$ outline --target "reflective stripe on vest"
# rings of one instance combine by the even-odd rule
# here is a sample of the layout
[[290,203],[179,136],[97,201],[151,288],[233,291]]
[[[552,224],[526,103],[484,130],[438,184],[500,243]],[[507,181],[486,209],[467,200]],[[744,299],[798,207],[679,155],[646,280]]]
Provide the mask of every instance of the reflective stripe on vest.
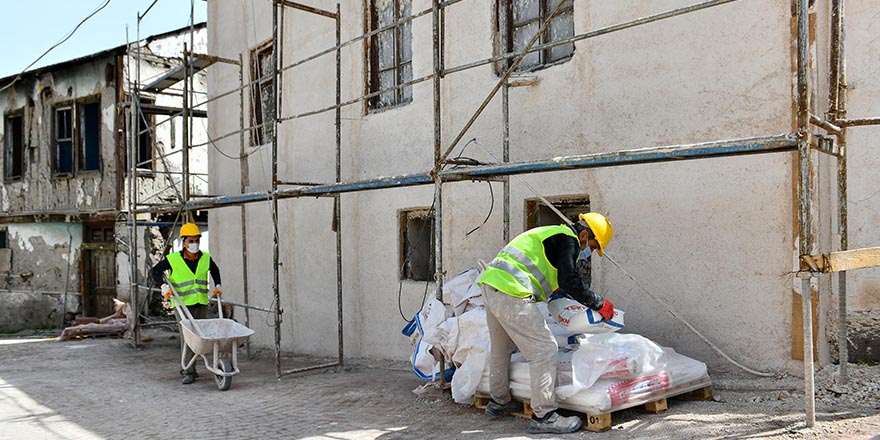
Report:
[[[208,304],[208,276],[210,265],[210,255],[206,252],[202,252],[194,274],[184,260],[180,252],[170,254],[167,258],[171,266],[171,273],[168,278],[169,283],[173,286],[183,301],[183,304],[189,306],[197,304]],[[176,300],[172,297],[171,302],[173,307],[177,307]]]
[[479,284],[487,284],[509,295],[522,298],[533,297],[537,300],[542,301],[558,287],[557,271],[546,257],[543,241],[552,236],[561,234],[570,236],[577,239],[577,235],[567,226],[561,225],[535,228],[527,231],[514,238],[488,265],[478,281]]

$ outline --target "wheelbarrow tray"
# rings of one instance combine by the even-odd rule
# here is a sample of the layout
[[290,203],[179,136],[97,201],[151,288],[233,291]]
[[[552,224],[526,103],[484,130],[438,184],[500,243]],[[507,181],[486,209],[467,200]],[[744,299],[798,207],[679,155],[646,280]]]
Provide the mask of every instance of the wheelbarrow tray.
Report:
[[220,319],[199,319],[195,320],[202,333],[201,337],[192,329],[192,323],[189,319],[180,320],[185,343],[196,355],[208,355],[214,353],[216,343],[216,351],[221,353],[231,352],[245,342],[255,331],[230,319],[218,318]]

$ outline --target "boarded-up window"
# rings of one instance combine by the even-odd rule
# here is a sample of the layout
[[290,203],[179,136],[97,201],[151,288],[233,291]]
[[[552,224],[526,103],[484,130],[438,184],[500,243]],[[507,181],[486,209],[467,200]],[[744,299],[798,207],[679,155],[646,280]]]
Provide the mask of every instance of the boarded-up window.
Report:
[[74,159],[73,148],[73,107],[60,107],[55,109],[54,130],[55,138],[54,171],[56,175],[71,175],[73,172],[73,163]]
[[276,116],[276,97],[274,85],[274,63],[272,46],[270,44],[253,51],[251,55],[252,78],[256,81],[252,87],[251,99],[252,103],[252,124],[254,128],[251,139],[253,145],[261,145],[273,141],[273,129],[272,122]]
[[400,280],[428,281],[434,279],[435,263],[434,218],[429,209],[402,210],[399,217],[400,225]]
[[8,180],[18,179],[22,176],[23,168],[23,152],[24,148],[23,125],[23,117],[20,115],[11,115],[6,117],[5,122],[5,149],[4,160],[5,164],[4,177]]
[[[507,52],[522,51],[531,39],[538,31],[561,1],[566,1],[561,10],[550,23],[535,45],[541,45],[566,39],[574,35],[573,0],[498,0],[501,10],[498,18],[503,20],[506,16],[509,31],[507,41],[502,43]],[[524,58],[518,66],[516,71],[524,71],[537,69],[554,63],[563,61],[571,58],[574,51],[574,43],[569,43],[529,53]]]
[[[412,22],[410,21],[378,33],[370,39],[369,50],[369,93],[385,91],[369,100],[367,105],[371,109],[378,109],[412,102],[412,86],[395,88],[399,85],[407,83],[413,79],[412,62]],[[370,30],[379,30],[411,15],[411,0],[370,0]]]
[[99,134],[100,126],[100,103],[97,102],[81,104],[78,106],[79,118],[79,129],[80,169],[84,171],[94,171],[99,170],[100,146],[100,138]]

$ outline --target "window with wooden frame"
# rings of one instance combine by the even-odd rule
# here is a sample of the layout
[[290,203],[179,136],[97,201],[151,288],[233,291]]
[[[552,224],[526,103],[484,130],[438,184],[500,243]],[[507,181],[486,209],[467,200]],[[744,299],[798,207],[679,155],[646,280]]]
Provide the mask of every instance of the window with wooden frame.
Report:
[[[508,24],[508,32],[507,41],[501,42],[504,52],[518,52],[524,49],[561,1],[567,2],[550,23],[535,45],[546,44],[566,39],[574,35],[573,5],[574,0],[496,0],[499,7],[498,20],[506,19]],[[574,49],[574,43],[569,43],[529,53],[523,59],[515,71],[526,71],[535,70],[565,61],[573,57]],[[505,66],[509,66],[514,59],[510,59]]]
[[71,104],[56,107],[54,111],[54,152],[53,171],[55,176],[61,177],[73,175],[74,165],[74,129],[73,125],[74,119],[73,113],[75,107]]
[[[406,104],[412,101],[412,86],[394,88],[413,80],[412,59],[412,20],[379,32],[370,38],[368,52],[368,70],[369,74],[368,93],[375,93],[386,89],[386,91],[368,100],[367,105],[369,111]],[[412,15],[411,0],[369,0],[369,32],[384,28]]]
[[[526,229],[542,226],[559,225],[565,223],[555,212],[539,199],[527,199],[525,202],[526,212],[525,221],[526,225]],[[584,195],[574,195],[572,196],[559,196],[546,198],[547,200],[572,222],[576,222],[579,220],[578,215],[582,213],[590,212],[590,206],[589,197]],[[591,283],[591,259],[577,261],[577,266],[580,277],[588,288]]]
[[399,217],[400,280],[429,281],[434,280],[435,262],[434,217],[429,209],[400,210]]
[[84,102],[77,105],[78,122],[77,126],[78,130],[79,170],[84,171],[100,171],[100,137],[101,118],[100,101],[93,101],[91,102]]
[[24,164],[24,135],[23,114],[10,114],[5,117],[4,126],[4,178],[8,181],[18,180],[22,177]]
[[[149,115],[139,111],[137,118],[137,129],[136,164],[139,174],[144,174],[149,175],[155,168],[154,154],[155,150],[155,115]],[[131,168],[129,150],[127,149],[125,155],[125,173],[128,174]],[[154,104],[155,100],[151,98],[140,97],[140,104],[145,105]],[[126,117],[126,126],[130,126],[130,118]],[[126,145],[130,143],[130,139],[127,139]]]
[[273,129],[272,122],[276,117],[276,96],[274,84],[274,71],[273,48],[270,42],[258,48],[251,51],[251,77],[255,82],[251,88],[251,119],[253,128],[251,138],[252,145],[262,145],[273,141]]

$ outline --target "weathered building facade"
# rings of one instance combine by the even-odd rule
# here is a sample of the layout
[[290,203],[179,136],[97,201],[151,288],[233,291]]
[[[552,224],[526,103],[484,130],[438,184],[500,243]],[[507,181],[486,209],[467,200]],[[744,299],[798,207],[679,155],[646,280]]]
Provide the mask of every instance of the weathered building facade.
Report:
[[[798,270],[797,153],[774,154],[525,175],[510,180],[511,236],[549,219],[530,187],[570,211],[591,209],[608,215],[617,233],[607,253],[730,356],[757,369],[802,373],[801,282],[791,274]],[[511,162],[636,148],[772,135],[796,131],[794,3],[745,0],[531,54],[511,80],[509,114]],[[410,344],[398,331],[433,291],[433,244],[427,245],[434,222],[425,213],[434,205],[434,187],[426,186],[348,193],[341,195],[344,315],[345,349],[349,356],[405,358]],[[432,81],[405,84],[433,73],[432,22],[429,14],[395,30],[383,31],[341,49],[341,102],[377,91],[375,96],[344,107],[341,114],[342,182],[431,170],[434,162]],[[256,81],[272,67],[272,1],[235,2],[209,1],[208,53],[248,62],[245,81],[253,81],[242,109],[235,95],[210,103],[212,137],[225,133],[243,117],[252,128],[271,118],[265,103],[279,104],[277,181],[332,183],[335,179],[334,112],[290,118],[334,105],[336,68],[333,52],[284,71],[277,102],[270,82]],[[283,349],[328,356],[335,353],[336,314],[333,203],[329,200],[298,198],[278,201]],[[447,69],[524,47],[557,1],[465,1],[450,5],[444,12],[442,63]],[[502,183],[446,183],[443,192],[442,254],[446,279],[495,254],[504,244],[500,196]],[[272,304],[272,204],[247,203],[245,227],[238,207],[216,209],[211,218],[213,255],[227,267],[247,267],[249,303],[265,306]],[[628,328],[724,371],[733,368],[615,267],[601,259],[593,263],[593,287],[626,312]],[[876,4],[863,0],[848,1],[847,42],[851,85],[850,114],[869,116],[880,113],[880,64],[872,37],[877,35]],[[865,127],[850,137],[849,148],[859,158],[850,162],[850,248],[875,246],[880,235],[875,172],[880,155],[870,142],[880,129]],[[442,146],[446,148],[500,78],[498,65],[486,65],[445,75],[440,86]],[[271,139],[250,135],[243,160],[210,153],[210,194],[235,194],[268,190],[273,185]],[[551,25],[545,43],[693,3],[686,1],[605,2],[576,0]],[[335,45],[335,22],[290,8],[279,27],[282,68]],[[341,41],[346,41],[432,7],[428,0],[341,1]],[[815,231],[820,252],[837,249],[835,158],[815,153]],[[496,96],[453,153],[491,163],[502,162],[502,108]],[[815,352],[821,365],[833,361],[836,351],[836,292],[828,275],[814,282]],[[814,113],[823,115],[827,92],[829,1],[816,1],[811,13]],[[878,268],[849,273],[851,321],[878,317]],[[209,89],[216,95],[239,87],[237,68],[220,66],[208,73]],[[253,319],[254,341],[270,347],[275,332],[260,319]],[[223,280],[230,299],[243,300],[241,277],[226,273]],[[507,13],[513,30],[507,42],[500,36],[499,16]],[[217,144],[224,151],[238,151],[240,139],[229,138]],[[314,1],[308,4],[331,11],[330,2]]]
[[[119,211],[127,209],[129,177],[129,111],[134,81],[139,77],[142,84],[178,66],[188,28],[147,38],[138,45],[117,47],[84,57],[0,79],[0,102],[3,182],[0,191],[0,329],[7,330],[60,325],[75,314],[102,316],[112,312],[112,298],[129,296],[128,235],[125,223],[120,221]],[[139,200],[170,200],[175,196],[171,183],[180,181],[180,155],[153,160],[180,146],[181,117],[163,125],[154,125],[166,117],[145,110],[138,123],[139,137],[136,149]],[[157,106],[180,106],[179,99],[142,92],[141,104]],[[197,26],[198,47],[205,47],[205,24]],[[141,240],[140,253],[151,253],[152,241]],[[201,149],[201,159],[194,159],[203,176],[205,151]],[[155,232],[144,226],[137,231],[143,236],[154,236]],[[204,177],[194,186],[196,193],[206,190]],[[197,123],[198,138],[204,139],[205,126]],[[204,79],[200,91],[204,94]]]

